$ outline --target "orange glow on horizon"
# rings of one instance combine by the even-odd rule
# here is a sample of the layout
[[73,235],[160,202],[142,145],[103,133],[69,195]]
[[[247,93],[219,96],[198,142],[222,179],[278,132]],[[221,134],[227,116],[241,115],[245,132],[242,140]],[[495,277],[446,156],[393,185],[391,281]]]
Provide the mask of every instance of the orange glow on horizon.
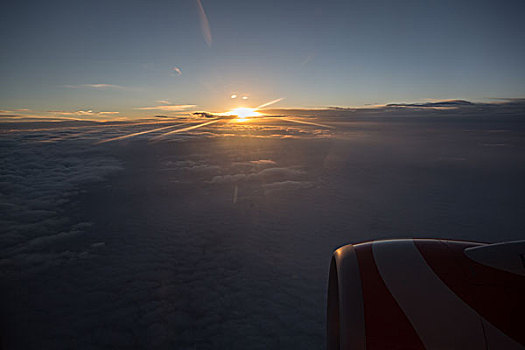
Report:
[[236,121],[240,122],[245,121],[249,118],[252,117],[261,116],[261,113],[256,112],[255,108],[251,108],[239,107],[225,113],[225,115],[232,116],[237,116],[237,117]]

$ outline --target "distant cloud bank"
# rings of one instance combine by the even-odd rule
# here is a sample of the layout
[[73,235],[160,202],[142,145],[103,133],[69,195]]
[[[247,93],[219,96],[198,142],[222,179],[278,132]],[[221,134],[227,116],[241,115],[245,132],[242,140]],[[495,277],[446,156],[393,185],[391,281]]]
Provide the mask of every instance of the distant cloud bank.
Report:
[[525,98],[513,98],[511,99],[494,99],[494,102],[472,102],[464,100],[449,100],[418,103],[391,103],[383,105],[379,105],[360,107],[333,107],[314,109],[302,109],[298,108],[284,109],[267,109],[263,112],[269,114],[288,115],[292,116],[345,117],[374,117],[405,116],[410,117],[451,116],[470,116],[474,117],[495,116],[525,116]]

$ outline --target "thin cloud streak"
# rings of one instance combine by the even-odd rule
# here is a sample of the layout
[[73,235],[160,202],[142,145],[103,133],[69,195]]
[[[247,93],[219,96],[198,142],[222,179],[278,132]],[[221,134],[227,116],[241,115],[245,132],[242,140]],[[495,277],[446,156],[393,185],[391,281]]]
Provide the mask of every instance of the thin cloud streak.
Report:
[[104,89],[125,89],[125,87],[123,86],[112,84],[99,83],[95,84],[89,84],[69,85],[64,85],[64,87],[69,88],[85,88]]
[[31,112],[31,109],[23,108],[19,109],[5,110],[0,110],[0,114],[13,114],[21,112]]
[[120,114],[120,112],[110,111],[106,111],[96,112],[92,110],[79,110],[77,111],[72,112],[66,111],[48,111],[48,113],[53,113],[61,115],[69,115],[88,116],[96,116],[113,115]]
[[181,111],[189,109],[196,107],[196,105],[186,104],[188,105],[162,105],[150,107],[142,107],[136,108],[134,109],[141,110],[151,110],[172,111]]
[[2,122],[8,120],[38,120],[59,121],[85,121],[84,119],[68,117],[45,116],[36,115],[0,115],[0,122]]
[[171,131],[157,136],[152,138],[152,141],[157,141],[167,136],[172,134],[184,132],[192,130],[208,125],[215,123],[220,121],[222,119],[214,119],[214,120],[203,123],[196,125],[184,128]]
[[203,7],[201,0],[196,0],[197,5],[198,7],[201,26],[201,31],[205,41],[209,47],[210,46],[211,46],[212,41],[212,37],[207,16]]
[[99,141],[95,143],[98,144],[106,143],[108,142],[121,140],[141,135],[154,132],[163,130],[175,127],[176,126],[180,125],[180,123],[176,124],[159,128],[134,133],[116,137]]
[[313,122],[299,120],[285,117],[281,117],[280,120],[283,120],[295,123],[302,124],[318,126],[326,128],[330,128],[332,129],[335,127],[327,125]]
[[271,105],[279,102],[285,99],[283,98],[280,98],[273,100],[269,102],[263,104],[255,108],[255,110],[258,110]]
[[44,129],[42,130],[47,130],[74,129],[72,130],[87,128],[92,129],[94,128],[95,130],[86,131],[64,136],[56,137],[50,139],[39,141],[45,143],[53,143],[59,141],[65,140],[72,139],[90,134],[99,133],[101,128],[107,129],[108,128],[113,128],[118,127],[120,128],[125,127],[123,128],[141,125],[151,125],[151,123],[129,123],[124,125],[120,124],[100,125],[94,125],[75,127],[58,128]]

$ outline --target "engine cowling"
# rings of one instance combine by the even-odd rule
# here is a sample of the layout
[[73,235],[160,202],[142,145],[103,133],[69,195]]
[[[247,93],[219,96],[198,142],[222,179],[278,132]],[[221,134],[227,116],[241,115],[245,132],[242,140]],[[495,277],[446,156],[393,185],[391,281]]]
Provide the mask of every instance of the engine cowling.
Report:
[[491,244],[446,240],[410,239],[376,241],[340,247],[333,254],[330,269],[327,306],[327,349],[525,349],[525,241]]

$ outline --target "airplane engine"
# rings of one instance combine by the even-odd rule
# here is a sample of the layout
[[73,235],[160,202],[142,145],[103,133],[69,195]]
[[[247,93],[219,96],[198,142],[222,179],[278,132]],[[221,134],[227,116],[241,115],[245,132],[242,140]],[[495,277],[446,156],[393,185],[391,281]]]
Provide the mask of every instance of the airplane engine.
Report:
[[376,241],[344,246],[334,251],[330,267],[327,304],[327,349],[525,349],[525,241],[490,244],[460,241],[420,239]]

